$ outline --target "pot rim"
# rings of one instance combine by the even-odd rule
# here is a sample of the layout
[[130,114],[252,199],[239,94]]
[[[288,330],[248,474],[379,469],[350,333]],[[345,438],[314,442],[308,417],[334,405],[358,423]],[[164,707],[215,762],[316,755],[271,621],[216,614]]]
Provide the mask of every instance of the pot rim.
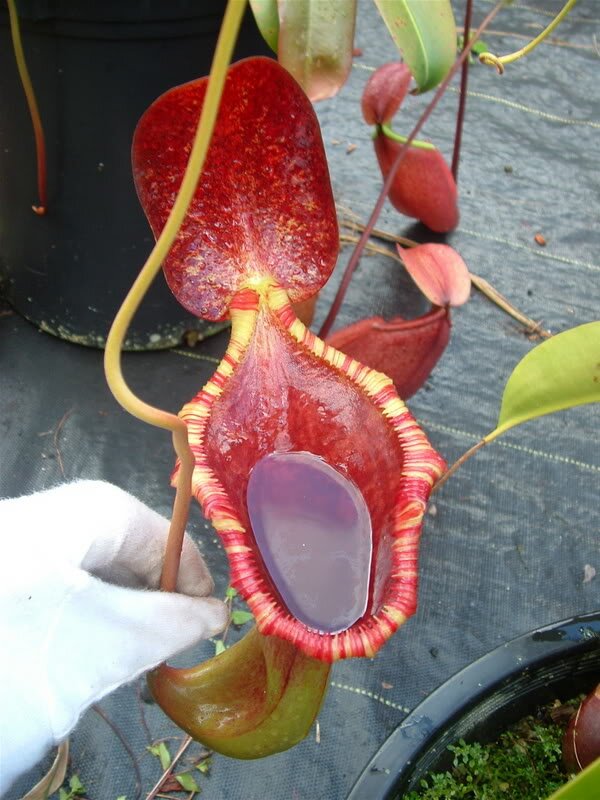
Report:
[[[493,693],[502,693],[502,689],[542,670],[546,684],[552,675],[544,670],[547,665],[557,663],[566,656],[572,657],[595,651],[600,654],[600,611],[576,616],[537,628],[501,645],[459,671],[435,690],[410,713],[392,733],[368,763],[349,794],[347,800],[385,800],[398,797],[397,792],[408,790],[407,783],[421,757],[436,744],[453,722],[471,712]],[[556,678],[565,678],[561,673]]]

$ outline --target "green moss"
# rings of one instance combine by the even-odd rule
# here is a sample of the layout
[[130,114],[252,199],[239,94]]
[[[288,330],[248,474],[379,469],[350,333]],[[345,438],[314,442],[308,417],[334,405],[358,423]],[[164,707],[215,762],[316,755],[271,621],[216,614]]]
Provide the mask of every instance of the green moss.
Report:
[[422,788],[404,795],[402,800],[544,800],[566,782],[570,776],[563,768],[561,756],[561,742],[569,716],[579,703],[579,699],[567,704],[557,703],[540,711],[537,715],[524,718],[501,736],[496,742],[488,744],[466,743],[462,740],[448,748],[454,754],[452,769],[443,773],[431,774],[420,782]]

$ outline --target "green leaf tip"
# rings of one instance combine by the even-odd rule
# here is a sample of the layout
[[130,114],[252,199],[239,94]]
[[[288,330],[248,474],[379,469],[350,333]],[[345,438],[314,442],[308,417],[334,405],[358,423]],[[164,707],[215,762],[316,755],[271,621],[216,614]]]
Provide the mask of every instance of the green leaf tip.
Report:
[[250,6],[261,35],[273,52],[277,53],[278,48],[279,28],[279,15],[278,11],[277,0],[249,0]]
[[443,80],[455,61],[457,35],[456,26],[450,0],[374,0],[377,7],[390,33],[410,70],[421,93],[433,88]]
[[177,781],[186,792],[199,792],[200,788],[194,778],[190,773],[182,773],[174,777]]
[[559,789],[547,800],[589,800],[597,795],[598,788],[600,785],[600,759],[598,759]]
[[232,624],[240,626],[254,620],[253,614],[247,611],[241,610],[234,610],[231,615]]
[[170,767],[172,759],[168,749],[164,742],[161,742],[155,745],[151,745],[147,747],[148,752],[155,756],[159,759],[163,771],[168,769]]
[[584,324],[559,334],[537,346],[520,361],[507,381],[503,395],[497,428],[486,439],[490,441],[508,429],[532,419],[576,406],[600,401],[600,321]]

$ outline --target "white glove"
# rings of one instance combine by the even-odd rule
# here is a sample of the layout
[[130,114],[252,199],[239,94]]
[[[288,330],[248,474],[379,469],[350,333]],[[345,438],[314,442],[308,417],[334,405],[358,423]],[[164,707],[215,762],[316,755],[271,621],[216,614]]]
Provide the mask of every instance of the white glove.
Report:
[[169,522],[121,489],[99,481],[81,481],[34,495],[0,501],[0,795],[17,777],[40,760],[51,746],[66,737],[86,708],[122,684],[199,641],[221,631],[228,615],[224,603],[206,596],[214,589],[210,574],[194,543],[186,536],[177,588],[179,595],[124,587],[158,587]]

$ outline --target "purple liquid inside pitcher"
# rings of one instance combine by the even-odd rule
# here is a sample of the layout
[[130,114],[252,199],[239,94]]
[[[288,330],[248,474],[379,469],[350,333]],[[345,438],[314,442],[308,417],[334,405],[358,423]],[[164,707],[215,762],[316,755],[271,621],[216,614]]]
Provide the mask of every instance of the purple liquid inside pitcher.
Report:
[[356,486],[321,458],[308,452],[282,453],[269,454],[259,460],[250,473],[247,492],[247,507],[254,535],[263,560],[276,589],[289,612],[310,627],[328,633],[335,633],[346,629],[365,613],[369,594],[369,579],[372,554],[372,533],[371,520],[364,498]]

